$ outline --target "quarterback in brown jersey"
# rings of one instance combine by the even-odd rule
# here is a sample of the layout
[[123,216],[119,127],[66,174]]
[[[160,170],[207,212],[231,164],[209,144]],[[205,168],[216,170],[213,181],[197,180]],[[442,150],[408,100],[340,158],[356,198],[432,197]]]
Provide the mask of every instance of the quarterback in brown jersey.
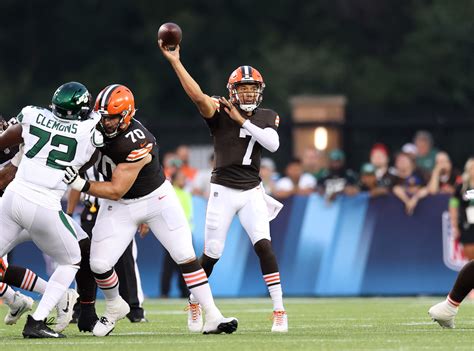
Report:
[[116,321],[125,317],[130,311],[128,304],[120,297],[118,277],[113,267],[131,242],[138,226],[143,223],[148,224],[153,233],[180,267],[185,281],[189,289],[201,303],[206,314],[206,321],[201,331],[205,334],[232,333],[237,329],[238,320],[234,318],[224,318],[214,302],[206,275],[196,257],[192,243],[192,237],[188,222],[173,187],[165,177],[158,155],[158,146],[154,136],[134,117],[136,111],[133,93],[126,87],[119,84],[112,84],[103,89],[97,97],[94,109],[101,114],[100,126],[104,137],[104,144],[99,150],[99,157],[96,165],[99,171],[104,177],[105,181],[92,181],[81,178],[77,170],[67,167],[64,181],[74,189],[104,199],[99,209],[92,236],[90,254],[90,265],[98,286],[105,293],[106,311],[93,328],[93,334],[97,336],[106,336],[114,329]]
[[[259,258],[262,274],[273,302],[273,332],[288,332],[287,316],[283,304],[279,270],[276,258],[271,245],[269,222],[272,218],[268,207],[281,208],[281,204],[272,199],[264,193],[259,174],[262,147],[274,153],[279,148],[279,137],[277,131],[279,116],[272,110],[260,108],[265,86],[262,76],[256,69],[250,66],[241,66],[232,72],[228,81],[229,100],[224,97],[211,97],[202,92],[201,88],[186,70],[180,60],[180,46],[169,52],[161,40],[159,45],[163,54],[172,66],[187,94],[195,104],[210,129],[213,139],[216,165],[212,173],[210,195],[206,216],[205,233],[205,248],[201,259],[201,263],[208,276],[222,254],[228,229],[235,214],[239,216],[240,221],[247,233]],[[202,321],[194,316],[200,315],[190,313],[188,317],[188,325],[194,325],[198,328]],[[199,308],[191,294],[189,309],[193,311]]]

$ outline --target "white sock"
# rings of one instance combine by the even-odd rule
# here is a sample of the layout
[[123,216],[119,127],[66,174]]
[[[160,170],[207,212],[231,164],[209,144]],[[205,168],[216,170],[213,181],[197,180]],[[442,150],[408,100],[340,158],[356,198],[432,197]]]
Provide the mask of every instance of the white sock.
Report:
[[46,281],[38,276],[35,284],[32,289],[32,291],[36,292],[42,295],[45,293],[47,285],[47,281]]
[[10,305],[12,304],[14,300],[15,292],[11,287],[6,284],[2,283],[0,283],[0,298],[4,299],[5,304],[9,306]]
[[269,292],[273,303],[273,310],[276,311],[284,311],[285,309],[283,305],[283,300],[282,296],[283,296],[281,285],[282,284],[276,284],[278,285],[273,285],[268,287]]
[[38,321],[47,318],[50,313],[64,295],[67,289],[71,284],[74,279],[79,267],[71,265],[59,265],[54,272],[47,283],[45,291],[40,301],[36,310],[31,317]]
[[202,268],[201,268],[193,272],[187,273],[183,273],[184,279],[191,293],[190,299],[197,300],[206,314],[206,318],[213,319],[218,319],[223,318],[222,314],[216,306],[213,298],[212,294],[207,278],[206,274]]
[[197,304],[200,302],[193,296],[195,295],[191,294],[189,296],[189,302],[192,304]]
[[[119,282],[118,277],[115,271],[116,270],[112,270],[111,274],[105,273],[99,276],[101,278],[96,277],[99,275],[95,275],[95,278],[97,285],[102,291],[106,300],[112,300],[116,299],[119,295]],[[106,274],[109,274],[105,277],[102,277]]]

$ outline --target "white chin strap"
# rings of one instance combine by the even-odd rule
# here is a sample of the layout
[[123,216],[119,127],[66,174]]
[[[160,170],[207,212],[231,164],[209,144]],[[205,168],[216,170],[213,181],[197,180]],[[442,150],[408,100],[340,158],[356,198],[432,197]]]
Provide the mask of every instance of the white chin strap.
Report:
[[255,104],[239,104],[239,106],[243,111],[248,112],[253,112],[257,107],[257,105]]

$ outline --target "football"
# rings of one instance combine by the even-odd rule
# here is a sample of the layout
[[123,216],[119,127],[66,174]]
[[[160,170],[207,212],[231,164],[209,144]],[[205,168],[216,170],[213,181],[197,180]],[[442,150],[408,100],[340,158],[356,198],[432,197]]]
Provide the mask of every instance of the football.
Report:
[[177,45],[181,43],[182,37],[182,30],[177,24],[170,22],[162,24],[158,31],[158,39],[162,40],[164,45],[170,50],[174,50]]

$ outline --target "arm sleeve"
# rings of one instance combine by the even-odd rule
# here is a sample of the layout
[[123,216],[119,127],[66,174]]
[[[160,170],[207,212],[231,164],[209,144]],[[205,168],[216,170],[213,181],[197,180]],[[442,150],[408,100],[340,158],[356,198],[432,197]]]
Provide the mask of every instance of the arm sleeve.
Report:
[[244,128],[258,141],[258,143],[271,152],[277,151],[279,147],[279,137],[277,132],[273,129],[268,127],[263,129],[251,123],[250,120],[246,120],[242,126]]

